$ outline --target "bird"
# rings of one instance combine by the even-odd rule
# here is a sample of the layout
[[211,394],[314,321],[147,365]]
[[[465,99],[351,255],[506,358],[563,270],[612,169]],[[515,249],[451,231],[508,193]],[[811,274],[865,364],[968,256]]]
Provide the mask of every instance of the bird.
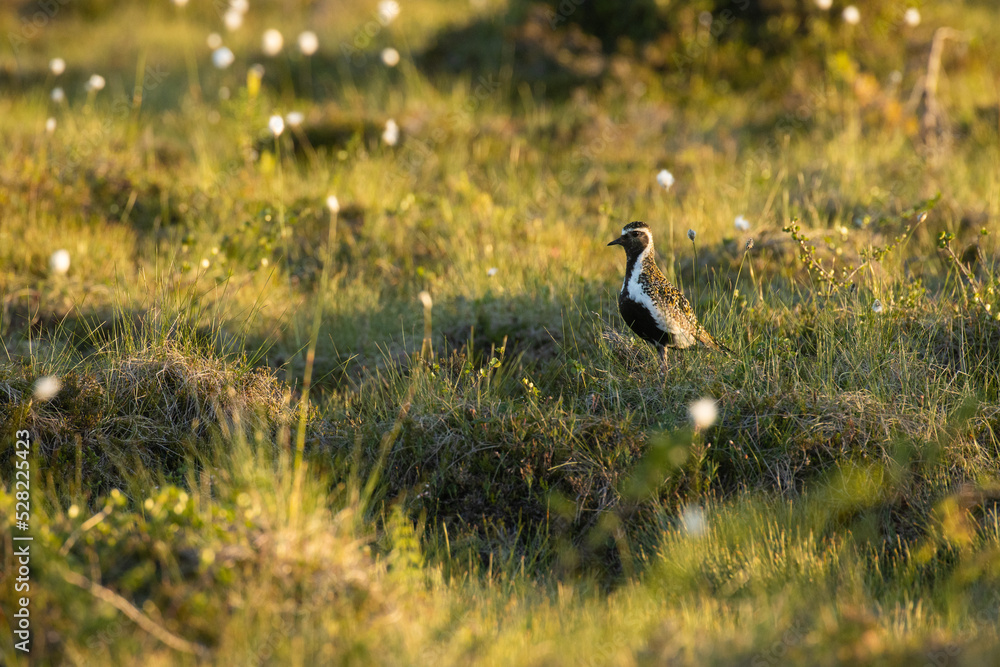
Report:
[[668,281],[655,262],[652,232],[646,222],[634,221],[624,227],[620,236],[609,243],[608,246],[619,245],[625,249],[627,262],[625,275],[618,298],[619,311],[623,319],[633,332],[658,350],[665,375],[668,371],[667,350],[671,348],[683,350],[699,344],[730,356],[733,352],[704,328],[698,321],[690,302],[678,288]]

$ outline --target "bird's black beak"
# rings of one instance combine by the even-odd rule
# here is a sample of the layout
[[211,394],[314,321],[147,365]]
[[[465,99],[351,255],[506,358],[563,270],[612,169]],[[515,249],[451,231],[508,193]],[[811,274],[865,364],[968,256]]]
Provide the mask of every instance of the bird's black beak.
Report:
[[609,243],[608,246],[619,245],[623,245],[624,243],[624,236],[620,236],[614,240]]

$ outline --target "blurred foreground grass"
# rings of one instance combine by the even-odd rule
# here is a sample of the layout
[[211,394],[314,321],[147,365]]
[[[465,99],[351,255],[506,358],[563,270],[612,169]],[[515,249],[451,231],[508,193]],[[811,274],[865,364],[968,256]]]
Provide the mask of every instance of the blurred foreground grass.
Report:
[[[414,1],[391,22],[366,3],[254,5],[232,32],[209,6],[86,2],[65,5],[28,36],[33,5],[3,6],[0,25],[12,48],[0,56],[0,295],[0,411],[6,443],[22,428],[32,433],[33,655],[40,664],[276,663],[719,664],[985,664],[996,660],[1000,596],[1000,405],[1000,304],[996,233],[1000,210],[997,9],[984,3],[927,3],[919,26],[906,26],[894,2],[872,3],[872,23],[845,24],[836,11],[777,12],[753,42],[748,15],[717,31],[700,19],[709,1],[664,9],[662,39],[609,46],[535,5]],[[738,351],[735,360],[692,352],[663,380],[653,354],[623,329],[614,300],[624,261],[604,245],[632,218],[652,224],[663,269],[683,286],[707,325]],[[944,42],[936,98],[917,96],[938,27],[957,30]],[[12,518],[3,522],[4,613],[14,608]],[[702,396],[717,400],[718,418],[708,429],[692,429],[687,407]],[[0,510],[13,517],[15,453],[4,457]],[[263,54],[260,34],[274,26],[286,37],[280,55]],[[234,52],[231,66],[212,67],[211,31]],[[294,37],[307,26],[319,32],[320,52],[302,55]],[[36,395],[36,380],[52,374],[62,386],[50,401]],[[662,167],[677,178],[668,191],[654,181]],[[58,249],[69,251],[68,272],[49,262]],[[425,316],[430,318],[432,357],[423,352]],[[273,115],[286,117],[281,137],[267,130]],[[311,400],[302,410],[306,368],[312,372]],[[3,632],[5,661],[21,660]],[[388,67],[381,52],[392,47],[401,61]],[[384,137],[389,119],[399,127],[398,142]]]

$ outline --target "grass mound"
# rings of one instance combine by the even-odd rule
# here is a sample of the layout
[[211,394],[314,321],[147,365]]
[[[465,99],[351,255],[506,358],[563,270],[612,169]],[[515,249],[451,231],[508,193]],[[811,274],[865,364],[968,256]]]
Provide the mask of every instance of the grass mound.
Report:
[[[891,315],[873,313],[864,300],[832,296],[814,303],[785,303],[775,294],[740,314],[742,335],[734,335],[735,359],[695,353],[674,353],[670,375],[664,379],[649,348],[596,317],[559,346],[556,365],[499,355],[458,354],[431,363],[392,362],[356,394],[328,405],[329,437],[319,457],[361,461],[364,473],[378,475],[380,495],[400,502],[430,523],[468,536],[463,545],[485,558],[496,551],[545,560],[562,559],[556,541],[578,551],[570,560],[603,571],[620,572],[622,555],[615,535],[642,543],[649,530],[704,496],[725,500],[750,492],[776,493],[792,499],[846,466],[873,467],[896,480],[869,509],[884,516],[881,540],[911,542],[926,536],[933,505],[965,485],[981,486],[983,471],[1000,471],[1000,447],[994,430],[1000,411],[989,398],[998,390],[993,378],[1000,364],[982,337],[992,337],[993,319],[957,331],[951,315],[913,317],[905,308]],[[712,397],[720,408],[719,421],[701,433],[690,429],[687,406],[704,395]],[[943,346],[960,348],[959,358],[944,358],[937,352]],[[977,368],[970,384],[963,368]],[[929,335],[908,336],[916,327]]]
[[[396,593],[385,586],[386,566],[375,562],[364,545],[356,514],[331,504],[325,488],[311,480],[295,488],[288,463],[269,446],[256,447],[235,436],[225,442],[215,439],[214,465],[183,488],[168,484],[131,499],[115,489],[88,511],[85,494],[63,495],[67,503],[36,504],[31,526],[38,536],[32,549],[32,623],[45,629],[32,643],[32,659],[39,664],[59,664],[82,660],[114,664],[126,654],[143,655],[147,664],[169,663],[184,655],[204,659],[213,654],[229,656],[233,664],[289,661],[295,649],[288,639],[294,635],[310,637],[312,662],[384,658],[401,650],[399,634],[393,631],[400,610]],[[13,512],[14,495],[0,491],[0,512]],[[0,536],[9,545],[12,527],[5,521]],[[326,618],[321,624],[303,621],[305,612]],[[13,587],[6,587],[2,599],[13,608]],[[13,571],[11,552],[4,552],[4,571]],[[268,600],[290,601],[271,605]]]
[[[13,440],[15,428],[29,428],[39,445],[39,473],[57,483],[58,487],[84,488],[96,497],[116,488],[140,487],[151,480],[134,480],[137,471],[154,471],[153,476],[179,482],[184,462],[192,454],[205,453],[214,434],[239,432],[250,435],[262,433],[269,439],[291,419],[285,388],[271,371],[247,366],[188,349],[178,342],[151,343],[122,355],[108,350],[94,354],[68,369],[45,365],[0,364],[0,413],[6,426],[4,436]],[[33,388],[39,377],[57,373],[63,386],[52,400],[38,400]],[[10,471],[11,460],[3,461],[3,470]]]

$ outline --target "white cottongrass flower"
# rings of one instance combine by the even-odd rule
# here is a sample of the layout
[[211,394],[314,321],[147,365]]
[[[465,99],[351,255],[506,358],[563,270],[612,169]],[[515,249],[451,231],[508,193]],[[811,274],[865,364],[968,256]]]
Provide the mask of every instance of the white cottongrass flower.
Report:
[[693,242],[694,242],[696,237],[696,233],[694,229],[689,229],[687,233],[688,238]]
[[45,128],[47,133],[52,134],[55,130],[57,126],[57,120],[53,117],[49,117],[46,121]]
[[70,265],[70,255],[68,251],[64,249],[59,249],[52,253],[49,259],[49,263],[50,271],[55,275],[64,275],[68,272]]
[[228,31],[234,31],[240,28],[243,22],[243,13],[232,8],[228,9],[223,16],[223,22]]
[[428,291],[424,290],[419,293],[418,297],[422,304],[424,308],[428,310],[432,308],[433,304],[432,297]]
[[106,83],[105,78],[98,74],[93,74],[89,79],[86,84],[86,89],[89,91],[100,91],[105,87]]
[[498,272],[498,268],[494,267],[491,267],[487,272],[487,276],[491,278],[495,276]]
[[860,12],[857,7],[853,5],[849,5],[843,10],[842,17],[845,22],[850,25],[857,25],[860,21]]
[[687,505],[683,507],[680,517],[681,522],[686,532],[693,537],[700,537],[706,532],[707,526],[707,518],[704,509],[696,505]]
[[265,31],[262,38],[262,49],[265,54],[272,57],[280,53],[284,45],[283,36],[278,30],[272,28]]
[[662,187],[667,190],[675,183],[675,179],[671,172],[663,168],[656,176],[657,183]]
[[238,12],[242,14],[246,14],[249,8],[248,0],[230,0],[229,7],[234,11]]
[[735,218],[734,222],[734,226],[739,230],[744,232],[749,231],[750,227],[750,222],[742,215],[740,215]]
[[395,120],[389,119],[386,123],[382,136],[382,140],[389,146],[394,146],[397,144],[399,137],[399,128]]
[[921,21],[921,16],[919,11],[916,7],[911,7],[906,10],[904,14],[904,22],[907,26],[914,27],[918,26]]
[[817,7],[822,10],[829,10],[832,6],[832,0],[815,0]]
[[53,75],[58,76],[64,72],[66,68],[66,64],[63,58],[57,58],[52,59],[49,64],[49,68]]
[[39,401],[48,401],[55,397],[62,388],[62,383],[60,379],[54,375],[50,375],[39,378],[35,383],[33,389],[33,397]]
[[301,53],[307,56],[311,56],[315,54],[319,47],[319,41],[315,32],[309,31],[304,31],[298,35],[298,45]]
[[285,117],[286,124],[290,127],[297,127],[301,125],[304,120],[304,113],[297,111],[292,111],[287,113]]
[[689,413],[694,425],[696,431],[701,431],[711,426],[716,421],[718,414],[717,404],[715,400],[711,398],[706,397],[693,402],[689,407]]
[[225,69],[232,65],[235,60],[235,57],[232,51],[227,47],[222,46],[216,49],[212,55],[212,61],[214,66],[219,69]]
[[876,299],[872,305],[872,309],[876,314],[883,313],[883,305],[880,300]]
[[388,47],[383,49],[380,55],[382,62],[389,67],[394,67],[400,62],[400,53],[394,48]]
[[393,22],[398,16],[400,12],[400,8],[399,3],[394,0],[383,0],[378,3],[377,10],[378,15],[383,25],[387,25]]
[[213,50],[217,49],[223,45],[223,41],[221,35],[215,32],[211,32],[207,37],[206,42],[209,48]]
[[60,104],[64,102],[66,98],[64,90],[60,87],[55,87],[51,92],[50,96],[52,101],[57,104]]
[[188,0],[172,0],[173,4],[178,7],[181,8],[185,7],[188,3]]
[[285,128],[285,124],[283,118],[278,114],[270,116],[268,123],[268,127],[269,129],[275,137],[279,137],[283,132]]
[[329,195],[326,200],[326,204],[331,213],[334,214],[338,213],[340,210],[340,206],[339,201],[336,195]]

